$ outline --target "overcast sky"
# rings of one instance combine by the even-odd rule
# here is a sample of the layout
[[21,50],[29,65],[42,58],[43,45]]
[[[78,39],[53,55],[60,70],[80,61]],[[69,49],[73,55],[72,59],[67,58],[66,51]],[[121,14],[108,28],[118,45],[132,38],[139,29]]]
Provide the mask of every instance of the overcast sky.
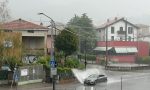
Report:
[[38,12],[42,12],[46,14],[58,22],[67,23],[75,14],[80,15],[84,13],[88,13],[87,14],[94,22],[94,24],[98,24],[104,22],[107,18],[116,17],[116,16],[121,17],[127,17],[128,19],[129,20],[135,23],[143,23],[150,24],[150,0],[8,0],[9,2],[8,7],[10,10],[12,18],[15,19],[22,18],[26,20],[37,21],[42,21],[49,20],[41,16],[37,15]]

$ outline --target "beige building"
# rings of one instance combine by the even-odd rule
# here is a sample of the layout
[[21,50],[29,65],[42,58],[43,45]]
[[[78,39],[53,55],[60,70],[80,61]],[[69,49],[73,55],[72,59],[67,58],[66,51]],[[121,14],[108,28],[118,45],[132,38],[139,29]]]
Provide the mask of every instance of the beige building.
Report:
[[[19,20],[16,20],[3,24],[1,27],[4,32],[20,32],[22,35],[23,51],[25,56],[31,56],[42,55],[46,55],[47,53],[47,40],[48,30],[49,30],[48,28],[41,25],[38,25],[21,19],[17,19]],[[34,59],[34,57],[31,57],[31,59]],[[29,57],[28,58],[29,60]]]

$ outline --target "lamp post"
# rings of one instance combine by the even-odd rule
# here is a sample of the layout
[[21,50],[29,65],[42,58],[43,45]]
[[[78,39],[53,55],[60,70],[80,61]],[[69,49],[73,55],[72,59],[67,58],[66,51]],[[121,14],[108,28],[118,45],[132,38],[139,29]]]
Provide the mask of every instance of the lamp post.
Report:
[[105,65],[105,69],[107,69],[108,61],[108,27],[107,25],[106,32],[106,38],[105,42],[106,46],[106,60]]
[[51,60],[50,59],[51,70],[51,74],[53,77],[53,90],[55,90],[55,76],[57,73],[56,74],[57,70],[56,68],[55,64],[56,66],[56,61],[54,59],[54,44],[53,31],[56,27],[55,28],[55,23],[53,19],[47,15],[43,13],[38,13],[38,15],[43,15],[48,18],[50,19],[51,27],[51,50],[50,54]]
[[85,57],[85,70],[86,68],[87,63],[86,54],[86,44],[87,42],[85,38],[85,49],[84,47],[85,51],[84,49]]

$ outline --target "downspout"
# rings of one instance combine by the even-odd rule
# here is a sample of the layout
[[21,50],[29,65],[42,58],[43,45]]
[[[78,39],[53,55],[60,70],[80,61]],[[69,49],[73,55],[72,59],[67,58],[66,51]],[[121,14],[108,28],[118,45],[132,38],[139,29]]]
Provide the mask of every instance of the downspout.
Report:
[[127,41],[127,22],[125,20],[125,41]]

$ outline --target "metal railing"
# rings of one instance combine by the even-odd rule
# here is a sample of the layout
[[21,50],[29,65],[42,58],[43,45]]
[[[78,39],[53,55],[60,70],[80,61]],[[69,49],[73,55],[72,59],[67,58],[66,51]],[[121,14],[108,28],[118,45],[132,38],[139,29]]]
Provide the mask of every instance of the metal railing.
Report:
[[41,65],[31,65],[33,66],[28,66],[20,67],[19,70],[20,75],[19,80],[19,82],[27,81],[32,80],[44,79],[45,75],[45,73],[43,69],[43,66]]

